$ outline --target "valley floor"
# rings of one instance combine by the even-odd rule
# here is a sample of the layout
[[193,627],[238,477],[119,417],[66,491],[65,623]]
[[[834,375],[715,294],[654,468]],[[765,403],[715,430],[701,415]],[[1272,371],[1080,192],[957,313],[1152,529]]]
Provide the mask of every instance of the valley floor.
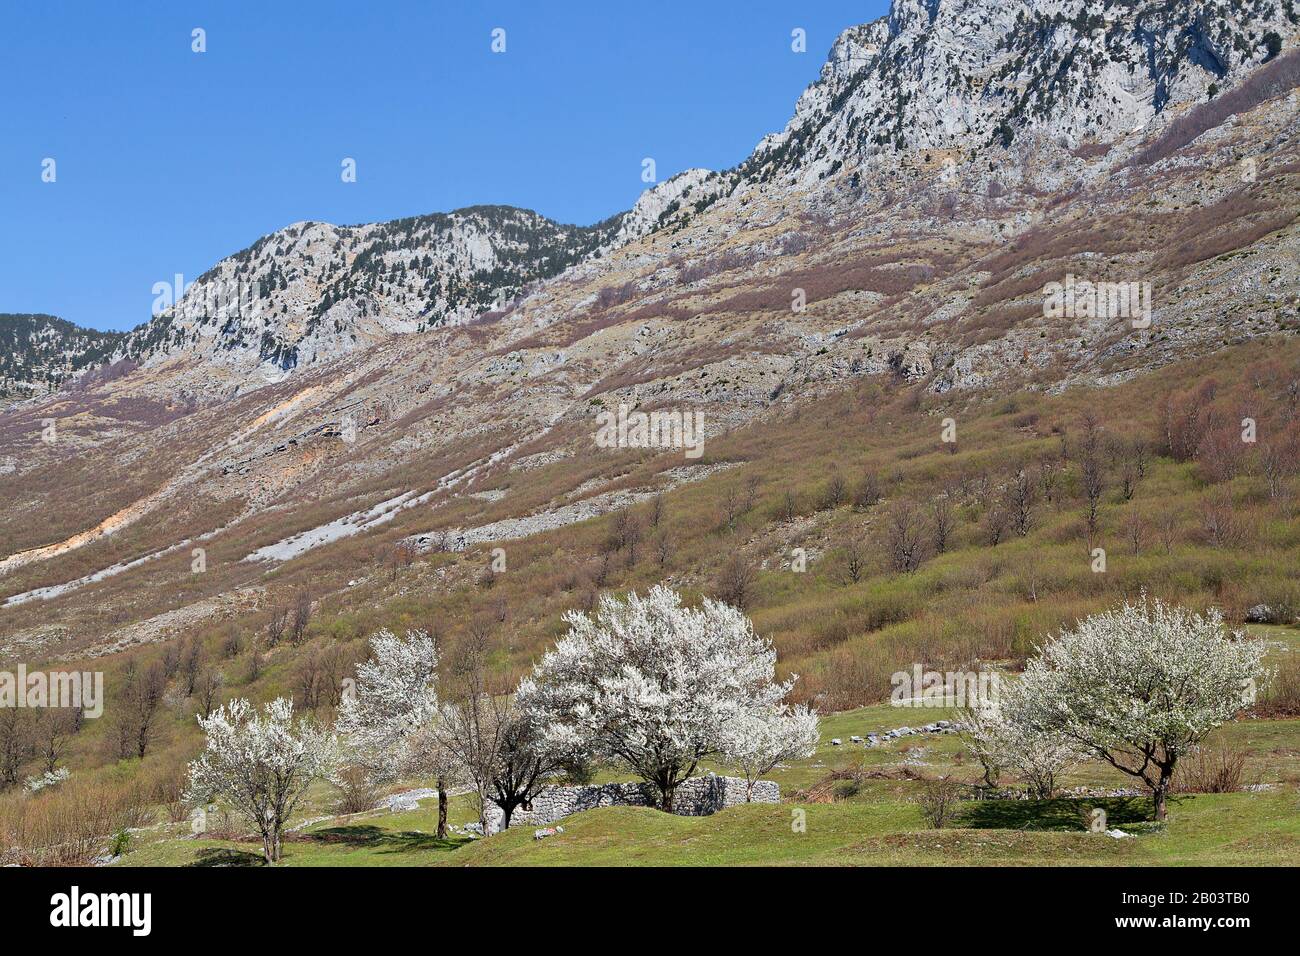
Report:
[[[925,777],[948,776],[973,782],[978,776],[957,736],[901,738],[872,749],[848,744],[849,735],[929,722],[951,714],[941,710],[900,709],[882,705],[829,716],[824,722],[822,743],[813,757],[773,772],[785,794],[785,803],[734,807],[710,817],[675,817],[653,809],[619,807],[591,810],[560,821],[564,831],[538,841],[532,827],[519,827],[483,840],[459,834],[442,841],[435,839],[436,806],[430,799],[417,810],[319,820],[288,838],[281,866],[729,866],[733,865],[992,866],[1078,865],[1101,866],[1280,866],[1300,864],[1300,720],[1245,720],[1220,729],[1213,743],[1247,753],[1243,784],[1253,790],[1227,794],[1181,794],[1172,799],[1167,823],[1154,823],[1148,798],[1072,796],[1046,801],[994,800],[966,802],[955,823],[943,829],[928,829],[915,798]],[[118,866],[262,866],[257,841],[195,839],[184,822],[142,832]],[[1084,764],[1063,781],[1064,788],[1119,789],[1132,781],[1096,764]],[[820,802],[809,792],[832,773],[858,770],[857,785]],[[1086,832],[1085,815],[1093,806],[1105,809],[1109,828],[1128,836]],[[466,796],[452,799],[449,821],[458,828],[475,818]],[[333,795],[324,790],[312,796],[325,801]]]

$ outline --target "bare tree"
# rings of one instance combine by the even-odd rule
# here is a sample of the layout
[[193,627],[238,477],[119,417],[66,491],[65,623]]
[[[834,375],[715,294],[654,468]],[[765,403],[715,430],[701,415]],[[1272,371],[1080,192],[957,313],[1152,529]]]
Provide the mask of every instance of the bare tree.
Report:
[[1100,457],[1085,444],[1081,468],[1081,474],[1086,503],[1085,512],[1085,521],[1090,542],[1095,536],[1099,527],[1100,504],[1105,488],[1105,480]]
[[1207,540],[1213,547],[1221,549],[1236,549],[1242,545],[1246,536],[1246,527],[1238,515],[1231,493],[1225,492],[1207,497],[1202,508],[1202,524]]
[[1150,445],[1144,440],[1139,438],[1133,440],[1130,445],[1130,455],[1138,481],[1144,480],[1147,475],[1150,457]]
[[494,695],[487,690],[485,664],[491,630],[483,621],[474,621],[468,632],[456,645],[448,667],[448,679],[444,681],[443,704],[434,730],[439,742],[451,756],[478,797],[479,823],[485,833],[487,826],[486,813],[492,767],[499,744],[500,725],[495,720]]
[[1009,515],[1003,507],[998,504],[989,509],[985,516],[984,523],[985,538],[990,547],[997,547],[1006,534],[1010,521]]
[[719,530],[732,531],[741,511],[741,501],[737,489],[733,487],[728,487],[724,494],[720,509],[719,524]]
[[656,493],[651,501],[649,512],[649,522],[651,528],[658,529],[664,517],[664,501],[662,493]]
[[[625,508],[618,511],[614,516],[611,525],[606,548],[610,551],[621,551],[625,549],[635,549],[641,538],[641,527],[638,518],[629,510]],[[634,556],[631,563],[635,563]]]
[[203,661],[203,644],[196,638],[192,638],[182,651],[180,669],[181,685],[187,698],[194,695],[201,670]]
[[236,657],[243,651],[243,642],[241,634],[238,630],[231,629],[222,640],[221,647],[221,652],[224,659],[231,659]]
[[844,577],[847,583],[855,584],[860,582],[866,570],[866,554],[858,538],[855,536],[848,539],[843,548],[843,561]]
[[1104,430],[1097,415],[1093,411],[1088,411],[1083,414],[1081,421],[1082,427],[1082,435],[1080,441],[1080,454],[1084,457],[1100,457]]
[[289,619],[289,609],[278,606],[272,609],[266,626],[267,648],[275,648],[283,638],[287,628]]
[[164,648],[161,660],[161,664],[165,677],[169,680],[176,675],[180,667],[183,645],[179,642],[167,644]]
[[820,510],[831,510],[843,504],[847,497],[846,480],[836,471],[829,478],[821,496]]
[[1059,466],[1045,456],[1040,460],[1037,470],[1037,476],[1040,493],[1049,505],[1054,505],[1056,501],[1056,494],[1060,471]]
[[922,548],[923,523],[915,507],[910,501],[902,500],[891,507],[888,518],[886,532],[888,561],[895,572],[912,573],[919,567],[923,559]]
[[783,494],[779,510],[779,517],[787,524],[792,523],[798,515],[798,505],[796,493],[791,489],[786,489]]
[[944,554],[948,547],[954,524],[954,515],[952,507],[952,501],[948,493],[943,493],[935,498],[932,503],[931,514],[931,524],[934,549],[936,554]]
[[0,790],[17,785],[20,769],[30,751],[31,741],[31,732],[28,715],[32,712],[12,707],[0,707]]
[[1008,492],[1009,511],[1016,533],[1022,537],[1027,536],[1032,528],[1033,520],[1034,487],[1025,471],[1020,469],[1014,477]]
[[673,535],[665,529],[655,536],[654,545],[655,556],[660,569],[667,568],[672,559],[675,549]]
[[[321,702],[336,708],[340,704],[344,690],[343,683],[344,676],[348,673],[351,665],[342,647],[333,645],[322,655],[320,678],[318,684]],[[430,627],[427,631],[437,643],[437,631]]]
[[53,773],[66,752],[67,747],[75,732],[75,716],[70,709],[50,709],[42,712],[35,724],[32,736],[35,749],[43,773]]
[[881,497],[879,478],[872,472],[866,472],[854,488],[852,499],[852,504],[855,509],[862,511],[868,509],[877,503]]
[[1177,539],[1178,525],[1178,518],[1176,513],[1170,509],[1165,509],[1157,516],[1157,529],[1163,549],[1166,555],[1171,554]]
[[306,710],[314,709],[318,704],[320,694],[319,681],[321,674],[321,663],[318,649],[313,646],[303,657],[298,666],[295,677],[296,695],[299,709]]
[[306,633],[311,617],[312,603],[310,595],[305,591],[301,591],[296,595],[289,632],[289,642],[295,646],[300,645],[305,638]]
[[1261,446],[1259,461],[1260,469],[1265,479],[1270,499],[1276,499],[1283,497],[1287,484],[1300,470],[1300,444],[1294,431],[1289,431],[1281,435],[1273,436]]
[[248,665],[247,681],[251,682],[256,681],[261,675],[263,662],[260,645],[258,641],[255,639],[250,642],[250,655]]
[[221,672],[213,668],[206,668],[203,673],[198,683],[198,706],[199,712],[205,720],[211,717],[212,713],[220,703],[221,691],[224,685],[224,678]]
[[1214,419],[1212,404],[1217,393],[1217,383],[1210,379],[1188,393],[1167,396],[1162,408],[1162,438],[1165,449],[1176,461],[1183,462],[1192,460],[1206,433],[1213,427]]
[[119,756],[134,756],[143,758],[153,737],[154,721],[165,691],[167,680],[164,667],[160,661],[143,670],[138,669],[134,661],[129,661],[125,670],[125,685],[118,703],[118,742]]
[[490,801],[501,808],[504,826],[509,827],[514,811],[531,800],[562,766],[542,745],[536,726],[514,706],[513,696],[489,687],[485,666],[490,640],[490,629],[477,621],[457,648],[451,663],[446,700],[433,732],[475,789],[479,802],[479,823],[487,832],[486,807]]
[[1141,553],[1145,530],[1145,525],[1140,512],[1135,508],[1130,515],[1126,524],[1126,531],[1132,553],[1136,555]]
[[741,554],[735,553],[724,564],[715,583],[715,595],[718,600],[745,611],[752,601],[757,578],[754,568]]

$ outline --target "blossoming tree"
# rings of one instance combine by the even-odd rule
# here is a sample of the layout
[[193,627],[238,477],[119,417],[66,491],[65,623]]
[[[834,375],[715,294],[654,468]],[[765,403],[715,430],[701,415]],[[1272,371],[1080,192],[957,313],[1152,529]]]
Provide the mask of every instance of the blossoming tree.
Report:
[[1056,730],[1042,730],[1025,718],[1026,697],[1018,682],[999,681],[999,700],[981,703],[966,709],[962,719],[967,746],[985,769],[985,782],[994,787],[1001,771],[1011,772],[1026,784],[1031,798],[1048,799],[1054,794],[1058,776],[1084,757],[1084,751],[1075,741]]
[[1157,819],[1165,820],[1167,798],[1178,759],[1246,705],[1249,689],[1265,679],[1264,644],[1239,632],[1227,633],[1219,610],[1202,615],[1143,596],[1142,601],[1089,617],[1042,648],[1039,655],[1029,661],[1019,684],[1025,701],[1019,718],[1035,731],[1065,736],[1085,752],[1144,782],[1152,791]]
[[336,738],[322,732],[304,720],[294,721],[292,702],[279,697],[258,714],[246,699],[235,699],[198,722],[206,736],[205,749],[198,759],[189,764],[189,800],[201,804],[219,796],[231,804],[238,814],[258,829],[263,841],[265,859],[268,863],[280,860],[282,828],[310,783],[327,774],[336,757]]
[[593,615],[571,611],[565,618],[570,630],[518,686],[519,705],[535,718],[552,752],[606,761],[626,768],[656,789],[663,809],[671,812],[676,788],[695,773],[701,760],[722,755],[727,747],[729,726],[754,712],[777,711],[795,681],[774,681],[775,652],[769,641],[756,636],[746,615],[733,607],[706,599],[700,608],[684,608],[677,592],[657,585],[643,597],[633,593],[623,600],[605,595]]
[[746,782],[746,802],[752,801],[755,783],[782,762],[812,756],[819,738],[819,716],[805,705],[781,705],[774,708],[750,708],[727,723],[723,732],[722,758],[742,772]]
[[355,685],[341,700],[336,728],[347,745],[347,755],[340,763],[338,785],[347,786],[359,776],[370,786],[388,783],[404,775],[425,775],[434,777],[438,795],[438,839],[446,836],[448,785],[456,768],[451,755],[441,744],[432,726],[438,717],[437,672],[439,657],[436,644],[425,630],[410,630],[400,637],[385,629],[370,637],[371,658],[357,666]]

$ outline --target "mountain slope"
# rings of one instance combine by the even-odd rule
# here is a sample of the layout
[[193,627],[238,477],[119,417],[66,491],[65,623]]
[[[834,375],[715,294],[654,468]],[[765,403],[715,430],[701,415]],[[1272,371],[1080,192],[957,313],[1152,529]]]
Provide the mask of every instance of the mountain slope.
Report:
[[150,364],[178,355],[199,359],[248,379],[245,385],[274,380],[294,369],[330,360],[388,337],[455,323],[505,305],[534,282],[556,275],[606,244],[620,225],[621,216],[589,227],[561,225],[530,211],[502,206],[482,206],[370,225],[344,226],[307,222],[291,225],[226,258],[186,288],[174,303],[166,294],[156,304],[156,318],[130,333],[118,351],[118,357]]
[[1277,55],[1300,21],[1295,4],[1276,0],[1125,0],[1013,0],[996,4],[981,0],[896,0],[888,17],[845,32],[837,41],[820,79],[801,97],[787,129],[766,139],[742,169],[746,179],[786,178],[807,186],[846,167],[890,164],[901,153],[938,167],[945,159],[960,167],[987,147],[1028,140],[1075,148],[1087,143],[1110,143],[1143,129],[1177,107],[1213,95]]
[[[1300,320],[1300,148],[1292,88],[1270,80],[1258,97],[1242,91],[1294,55],[1294,30],[1272,62],[1232,75],[1213,103],[1181,81],[1146,129],[1117,133],[1113,143],[1076,146],[1034,133],[984,143],[950,170],[909,145],[888,165],[823,170],[815,150],[778,165],[770,142],[755,155],[772,160],[718,174],[694,170],[655,187],[631,213],[591,231],[552,225],[515,211],[366,227],[295,226],[220,264],[205,286],[256,279],[270,287],[259,314],[161,318],[118,354],[143,360],[138,370],[0,417],[0,495],[13,504],[0,519],[0,614],[15,644],[56,648],[71,640],[101,648],[153,640],[216,616],[245,614],[294,581],[340,591],[367,567],[361,553],[403,541],[433,549],[446,537],[470,547],[559,529],[685,483],[712,490],[739,457],[690,468],[680,453],[603,448],[593,441],[598,412],[623,406],[698,414],[709,444],[748,424],[781,420],[850,390],[906,389],[920,401],[961,403],[1022,388],[1045,392],[1113,385],[1249,338],[1292,337]],[[1090,309],[1050,316],[1043,290],[1070,277],[1150,286],[1150,324]],[[850,94],[806,140],[826,142],[856,101]],[[488,293],[560,269],[494,310]],[[437,293],[413,259],[436,247]],[[58,420],[58,443],[32,443],[44,417]],[[186,552],[202,544],[209,570],[191,574]],[[937,47],[915,53],[922,76]],[[931,6],[938,15],[979,5]]]
[[79,327],[63,319],[43,314],[0,314],[0,400],[30,398],[48,393],[86,369],[102,363],[109,357],[123,338],[122,333],[98,331]]

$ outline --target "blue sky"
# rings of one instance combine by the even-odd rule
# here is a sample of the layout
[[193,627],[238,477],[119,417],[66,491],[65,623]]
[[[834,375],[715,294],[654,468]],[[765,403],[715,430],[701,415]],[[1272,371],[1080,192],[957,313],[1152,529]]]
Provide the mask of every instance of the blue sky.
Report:
[[[886,0],[698,2],[375,2],[63,3],[6,3],[0,15],[0,312],[49,312],[90,327],[124,329],[149,318],[152,285],[180,273],[191,281],[222,257],[293,221],[370,222],[482,203],[518,204],[566,222],[590,223],[631,206],[642,189],[641,159],[654,157],[660,180],[691,166],[725,168],[743,159],[763,134],[783,127],[801,90],[815,78],[837,33],[885,13]],[[791,30],[806,29],[808,52],[791,52]],[[357,160],[357,183],[340,181],[343,158]],[[207,53],[191,52],[191,30],[206,29]],[[491,53],[491,31],[506,30],[506,53]],[[42,161],[55,159],[56,183],[41,182]]]

